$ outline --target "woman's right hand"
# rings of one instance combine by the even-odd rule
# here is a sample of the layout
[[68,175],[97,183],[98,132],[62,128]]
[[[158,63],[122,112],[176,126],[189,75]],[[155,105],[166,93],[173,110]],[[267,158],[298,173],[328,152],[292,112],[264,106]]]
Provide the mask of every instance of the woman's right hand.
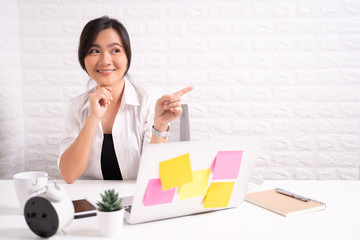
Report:
[[101,120],[107,110],[109,105],[110,105],[113,98],[111,94],[111,87],[97,87],[95,91],[93,93],[89,94],[90,108],[90,113],[89,117],[93,117],[99,120]]

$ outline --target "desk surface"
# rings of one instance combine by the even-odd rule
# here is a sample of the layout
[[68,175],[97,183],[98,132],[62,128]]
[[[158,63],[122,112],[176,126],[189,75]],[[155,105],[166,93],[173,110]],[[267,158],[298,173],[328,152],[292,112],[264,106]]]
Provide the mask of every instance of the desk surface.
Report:
[[[260,190],[278,187],[325,202],[327,206],[326,210],[318,212],[290,217],[283,217],[247,202],[243,202],[238,208],[159,221],[135,225],[124,224],[122,239],[182,239],[215,239],[219,240],[232,239],[325,239],[344,239],[349,240],[360,239],[360,181],[265,181],[264,185],[250,190]],[[0,239],[39,239],[27,226],[24,218],[20,212],[12,180],[0,180],[0,187],[2,191],[0,201]],[[122,196],[132,195],[135,187],[135,182],[123,181],[78,181],[70,185],[62,183],[72,200],[85,197],[94,202],[99,201],[99,193],[112,187],[119,191]],[[59,232],[50,239],[101,239],[96,216],[82,219],[75,219],[70,226],[66,228],[67,236]]]

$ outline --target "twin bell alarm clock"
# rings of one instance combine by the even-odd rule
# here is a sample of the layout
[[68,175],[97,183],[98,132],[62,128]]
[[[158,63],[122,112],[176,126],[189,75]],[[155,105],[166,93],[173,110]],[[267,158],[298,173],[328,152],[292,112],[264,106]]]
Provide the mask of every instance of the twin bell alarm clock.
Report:
[[29,198],[26,203],[24,209],[24,216],[27,224],[32,231],[37,235],[44,238],[47,238],[52,236],[60,230],[64,231],[63,228],[71,224],[74,217],[74,207],[72,202],[66,193],[65,189],[60,186],[56,184],[56,181],[54,181],[54,186],[45,186],[43,190],[34,189],[34,196]]

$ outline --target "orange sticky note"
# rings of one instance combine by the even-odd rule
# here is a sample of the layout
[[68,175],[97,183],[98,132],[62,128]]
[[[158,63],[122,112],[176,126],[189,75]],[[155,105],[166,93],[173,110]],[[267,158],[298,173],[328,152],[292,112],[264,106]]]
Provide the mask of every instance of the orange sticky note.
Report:
[[208,186],[210,169],[205,169],[203,170],[193,171],[193,176],[194,180],[191,182],[181,185],[179,189],[180,196],[180,200],[201,196],[205,196],[206,195]]
[[231,197],[233,188],[235,182],[212,182],[208,190],[204,200],[204,208],[214,208],[227,207]]
[[162,188],[164,191],[184,184],[193,181],[193,177],[191,167],[189,154],[185,154],[159,163],[159,169]]

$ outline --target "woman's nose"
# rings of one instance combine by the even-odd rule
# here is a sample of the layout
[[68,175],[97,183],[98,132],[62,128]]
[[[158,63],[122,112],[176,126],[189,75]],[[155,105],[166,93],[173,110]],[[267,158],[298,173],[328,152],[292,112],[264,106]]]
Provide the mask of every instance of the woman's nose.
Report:
[[107,65],[111,64],[111,57],[109,53],[106,52],[101,54],[101,59],[100,57],[101,64]]

